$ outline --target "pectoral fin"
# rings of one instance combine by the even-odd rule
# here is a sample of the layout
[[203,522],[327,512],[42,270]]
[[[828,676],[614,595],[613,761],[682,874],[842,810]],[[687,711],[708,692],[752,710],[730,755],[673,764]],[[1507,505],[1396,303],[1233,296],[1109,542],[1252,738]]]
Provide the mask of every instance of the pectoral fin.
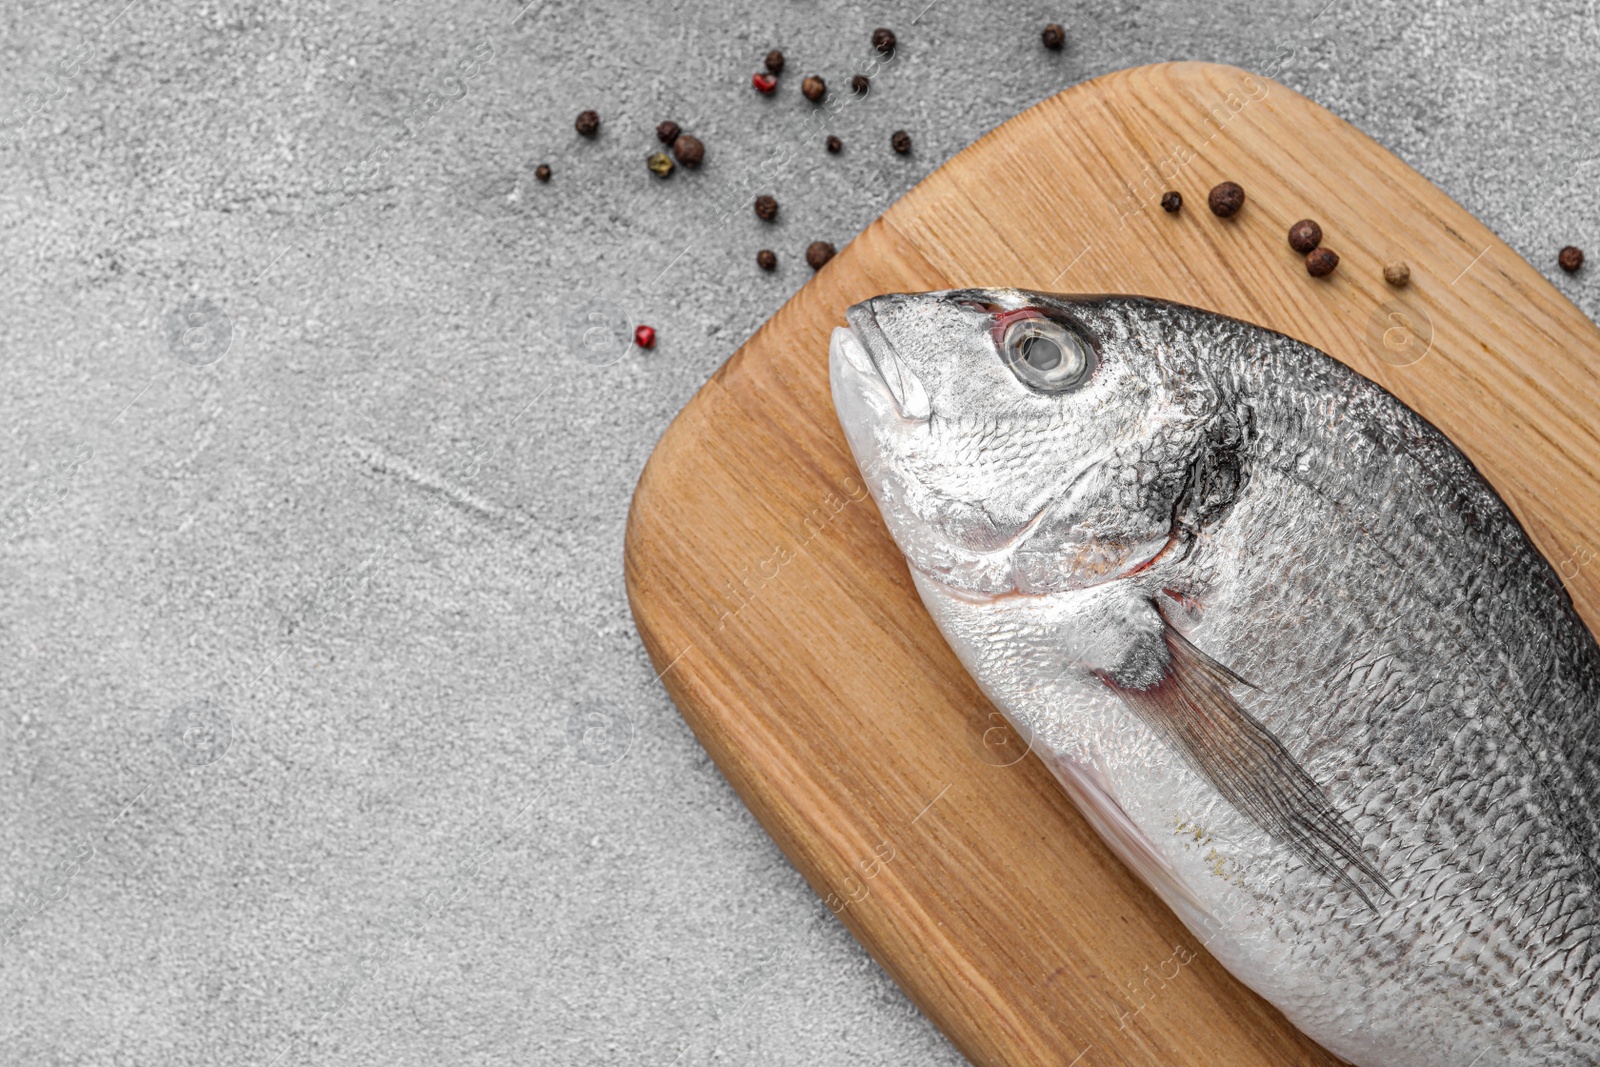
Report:
[[1387,894],[1393,894],[1380,872],[1363,855],[1353,829],[1331,805],[1321,789],[1265,726],[1241,707],[1231,692],[1249,683],[1190,643],[1152,603],[1163,624],[1146,639],[1152,644],[1130,657],[1131,670],[1098,670],[1094,672],[1157,736],[1225,799],[1265,833],[1292,849],[1308,866],[1354,892],[1374,911],[1373,901],[1353,876],[1358,874]]

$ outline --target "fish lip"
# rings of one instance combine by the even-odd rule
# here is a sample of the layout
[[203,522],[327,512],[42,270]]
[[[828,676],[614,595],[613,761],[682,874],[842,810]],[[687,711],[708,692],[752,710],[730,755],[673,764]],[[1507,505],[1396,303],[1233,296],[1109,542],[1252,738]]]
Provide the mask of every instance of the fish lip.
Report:
[[901,417],[909,421],[926,421],[932,413],[925,384],[910,368],[890,340],[878,321],[874,305],[879,297],[849,307],[846,311],[849,332],[867,356],[880,383],[886,387]]
[[850,329],[870,355],[871,347],[866,343],[870,340],[887,346],[888,342],[877,320],[875,312],[872,307],[872,299],[851,306],[846,309],[845,316]]

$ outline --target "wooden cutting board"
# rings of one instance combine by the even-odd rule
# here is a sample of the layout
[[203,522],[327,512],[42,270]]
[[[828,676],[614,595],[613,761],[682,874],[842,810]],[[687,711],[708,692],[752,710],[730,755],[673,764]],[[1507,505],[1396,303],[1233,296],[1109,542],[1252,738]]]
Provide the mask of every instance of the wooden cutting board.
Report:
[[[1587,566],[1600,526],[1599,331],[1533,269],[1462,208],[1355,128],[1279,84],[1225,65],[1175,64],[1131,69],[1071,88],[1002,125],[932,174],[850,244],[730,358],[669,427],[644,472],[633,501],[626,542],[627,589],[642,637],[673,699],[730,782],[829,907],[975,1064],[1273,1065],[1337,1062],[1221,968],[1097,839],[1035,756],[1027,755],[961,669],[920,605],[903,562],[859,480],[829,402],[827,339],[849,305],[879,293],[981,285],[1142,294],[1203,306],[1303,338],[1378,381],[1440,427],[1480,466],[1563,576],[1590,626],[1600,617],[1600,566]],[[1290,223],[1314,217],[1342,262],[1333,277],[1313,280],[1284,239]],[[1249,202],[1229,221],[1207,211],[1206,192],[1223,179],[1241,183]],[[1380,272],[1391,259],[1410,263],[1411,286],[1392,290]],[[1183,211],[1167,215],[1156,202],[1166,188],[1183,193]]]

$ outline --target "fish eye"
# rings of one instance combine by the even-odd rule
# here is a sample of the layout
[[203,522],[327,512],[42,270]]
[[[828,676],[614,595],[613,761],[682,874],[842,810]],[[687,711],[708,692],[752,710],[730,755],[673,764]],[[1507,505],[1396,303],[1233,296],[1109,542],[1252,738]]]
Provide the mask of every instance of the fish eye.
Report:
[[1046,392],[1065,392],[1079,387],[1091,377],[1095,365],[1094,358],[1087,345],[1072,331],[1051,319],[1040,317],[1029,317],[1013,322],[1005,331],[1001,347],[1007,363],[1015,376],[1031,388]]

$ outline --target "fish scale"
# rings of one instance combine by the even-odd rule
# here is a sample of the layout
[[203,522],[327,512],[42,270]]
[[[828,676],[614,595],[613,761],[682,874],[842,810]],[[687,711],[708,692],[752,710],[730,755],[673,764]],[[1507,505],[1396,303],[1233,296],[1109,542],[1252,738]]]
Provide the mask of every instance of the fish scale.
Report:
[[[1221,962],[1327,1047],[1360,1067],[1441,1067],[1600,1063],[1600,815],[1596,809],[1600,651],[1546,562],[1500,499],[1445,437],[1380,387],[1295,339],[1200,310],[1136,297],[1071,297],[997,289],[880,297],[851,309],[830,353],[835,403],[852,450],[934,620],[987,695],[1017,725],[1123,860],[1145,879]],[[1041,368],[1012,336],[1021,323],[1068,355]],[[925,392],[929,418],[906,417],[887,381]]]

